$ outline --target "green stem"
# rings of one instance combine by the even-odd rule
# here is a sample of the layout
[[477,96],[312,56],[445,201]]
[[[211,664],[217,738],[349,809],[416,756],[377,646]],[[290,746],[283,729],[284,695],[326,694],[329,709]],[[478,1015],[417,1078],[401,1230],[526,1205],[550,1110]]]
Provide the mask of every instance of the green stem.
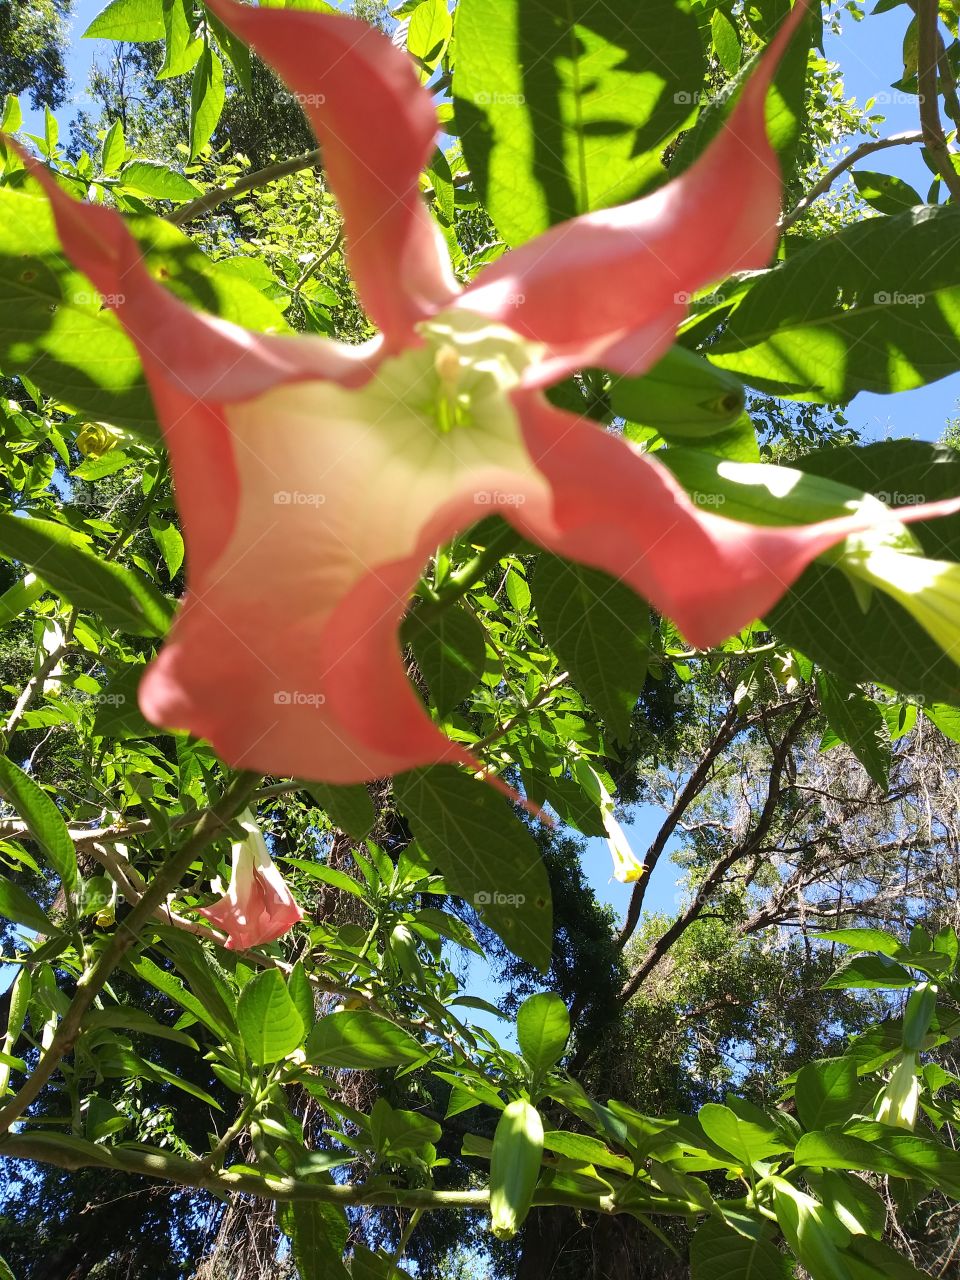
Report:
[[[53,1165],[70,1171],[86,1167],[99,1167],[170,1182],[177,1185],[202,1188],[224,1195],[239,1192],[272,1201],[299,1201],[332,1203],[344,1206],[384,1205],[415,1210],[484,1209],[489,1205],[489,1189],[453,1190],[417,1189],[377,1186],[369,1189],[359,1184],[328,1184],[275,1175],[261,1176],[252,1172],[211,1171],[204,1161],[186,1159],[165,1153],[79,1143],[76,1138],[69,1144],[53,1132],[34,1131],[0,1138],[0,1157],[26,1160]],[[607,1214],[619,1212],[613,1196],[567,1193],[545,1188],[534,1193],[533,1205],[559,1205]]]
[[242,773],[237,775],[224,792],[219,802],[200,819],[193,833],[181,850],[175,853],[154,878],[138,904],[118,926],[110,942],[93,967],[85,970],[78,982],[74,997],[49,1046],[43,1053],[37,1066],[16,1095],[0,1112],[0,1135],[7,1133],[11,1126],[36,1099],[63,1059],[71,1050],[79,1035],[84,1017],[123,956],[138,939],[139,933],[179,883],[199,853],[218,837],[232,818],[245,807],[258,781],[257,775]]

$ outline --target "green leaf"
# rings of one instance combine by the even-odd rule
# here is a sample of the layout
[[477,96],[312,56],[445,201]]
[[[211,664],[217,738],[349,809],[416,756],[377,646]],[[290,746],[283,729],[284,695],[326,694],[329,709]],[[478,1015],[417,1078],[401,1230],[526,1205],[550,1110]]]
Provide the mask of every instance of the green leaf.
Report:
[[789,1150],[789,1146],[775,1125],[757,1110],[757,1119],[746,1119],[738,1115],[728,1106],[709,1103],[700,1108],[698,1119],[707,1137],[748,1167],[769,1156]]
[[22,128],[22,112],[18,98],[9,92],[5,97],[2,116],[0,120],[0,132],[14,134]]
[[851,175],[859,193],[866,202],[883,214],[895,215],[925,203],[920,195],[907,183],[901,179],[887,174],[856,169]]
[[735,26],[719,6],[714,10],[711,21],[711,32],[715,51],[725,73],[729,76],[734,75],[739,69],[742,53],[740,41]]
[[179,77],[193,69],[203,50],[203,40],[194,38],[193,29],[193,0],[163,0],[164,19],[166,36],[164,61],[156,76],[157,80]]
[[437,710],[445,718],[467,697],[479,681],[484,669],[486,649],[483,627],[474,615],[457,603],[438,611],[425,607],[410,615],[404,626],[404,637],[410,643]]
[[118,176],[124,187],[148,197],[160,200],[168,200],[175,203],[187,203],[202,194],[200,188],[170,166],[158,161],[138,159],[127,163]]
[[78,873],[76,851],[61,813],[52,799],[26,774],[8,758],[0,756],[0,794],[7,803],[11,804],[25,822],[33,839],[59,878],[65,894],[71,896],[77,891]]
[[363,886],[346,873],[322,863],[291,857],[284,857],[283,861],[292,865],[314,878],[329,884],[340,890],[362,899],[366,898]]
[[349,786],[335,786],[323,783],[305,782],[304,787],[337,828],[356,840],[363,840],[375,826],[376,814],[372,800],[366,787],[361,785]]
[[570,1032],[569,1015],[566,1006],[559,996],[549,993],[540,993],[527,998],[520,1007],[517,1016],[517,1038],[521,1052],[534,1073],[541,1076],[553,1068],[563,1055]]
[[878,705],[854,688],[845,686],[822,670],[817,676],[817,684],[821,705],[829,725],[838,738],[849,746],[874,783],[883,790],[887,790],[892,754],[886,723]]
[[100,615],[108,625],[134,635],[157,636],[165,633],[172,611],[168,602],[140,572],[100,558],[88,550],[84,539],[63,525],[44,520],[0,515],[0,556],[17,561],[31,569],[72,604]]
[[880,1238],[885,1230],[887,1212],[886,1205],[878,1193],[863,1180],[852,1174],[835,1170],[824,1170],[816,1174],[808,1170],[804,1175],[811,1188],[827,1209],[831,1210],[845,1227],[852,1232],[864,1232]]
[[220,119],[225,102],[225,89],[222,63],[218,54],[206,45],[194,72],[191,95],[190,140],[190,160],[194,161],[209,142]]
[[69,266],[62,252],[47,199],[6,188],[0,190],[0,364],[8,373],[25,372],[49,395],[56,395],[94,421],[106,421],[156,435],[155,418],[136,350],[86,278]]
[[83,34],[83,38],[99,38],[119,41],[146,42],[164,39],[165,33],[162,0],[112,0],[93,20]]
[[[933,703],[923,706],[923,714],[947,737],[955,742],[960,742],[960,708],[940,703]],[[4,600],[0,598],[0,606]]]
[[159,1022],[146,1012],[130,1005],[114,1005],[92,1010],[85,1016],[83,1023],[84,1030],[91,1031],[103,1028],[118,1029],[171,1041],[196,1050],[198,1046],[193,1038],[180,1031]]
[[888,218],[868,219],[820,239],[779,266],[757,276],[724,325],[722,336],[710,348],[711,360],[769,393],[796,399],[844,403],[861,390],[887,393],[921,386],[960,369],[960,208],[930,206]]
[[19,617],[37,601],[47,590],[46,584],[35,575],[29,574],[22,580],[12,586],[0,596],[0,628]]
[[499,1118],[493,1140],[490,1171],[490,1196],[491,1230],[500,1239],[511,1239],[523,1223],[530,1209],[542,1162],[544,1134],[542,1121],[537,1109],[523,1098],[507,1104]]
[[148,665],[144,662],[136,662],[124,666],[108,680],[106,684],[96,696],[97,708],[93,729],[95,735],[119,740],[157,736],[161,731],[146,721],[139,709],[138,700],[139,685]]
[[237,1007],[237,1019],[244,1045],[252,1061],[258,1065],[274,1063],[287,1056],[302,1045],[306,1031],[303,1021],[287,990],[282,974],[277,969],[268,969],[251,979],[242,990]]
[[[960,491],[960,458],[954,450],[907,439],[854,448],[830,448],[803,455],[802,468],[787,486],[780,470],[772,470],[767,481],[765,467],[734,467],[691,449],[669,449],[659,456],[699,502],[723,498],[717,509],[728,517],[760,524],[789,524],[829,518],[850,511],[848,504],[872,492],[894,510],[909,503],[951,497]],[[898,602],[880,590],[873,590],[866,608],[846,573],[823,561],[815,561],[764,618],[780,638],[839,677],[852,683],[875,681],[928,701],[960,704],[960,668]],[[952,516],[911,526],[926,555],[936,559],[960,561],[960,517]]]
[[110,127],[105,136],[102,144],[101,159],[101,168],[104,175],[110,176],[118,172],[124,161],[126,154],[126,144],[121,120],[117,119]]
[[681,444],[709,440],[726,433],[744,412],[745,394],[742,383],[727,371],[716,368],[704,358],[678,345],[671,348],[647,373],[635,378],[622,377],[613,379],[608,393],[610,404],[615,413],[631,422],[656,429],[668,442]]
[[373,1069],[404,1064],[422,1059],[427,1051],[408,1033],[385,1018],[363,1010],[354,1010],[333,1013],[319,1020],[308,1037],[305,1050],[308,1061],[315,1065],[352,1069]]
[[689,9],[667,0],[646,0],[641,23],[633,0],[610,0],[603,4],[571,0],[560,6],[545,0],[459,0],[456,19],[456,60],[453,84],[456,118],[466,158],[483,204],[507,243],[516,245],[573,216],[630,200],[663,176],[662,151],[688,120],[703,83],[704,57],[697,24]]
[[408,816],[414,836],[439,869],[449,890],[472,904],[484,920],[516,954],[545,971],[552,949],[552,910],[549,882],[535,841],[503,797],[450,766],[439,766],[404,774],[393,782],[398,803]]
[[755,1238],[748,1238],[726,1226],[720,1219],[711,1217],[700,1226],[693,1238],[690,1251],[691,1280],[791,1280],[793,1269],[789,1260],[776,1246],[766,1233]]
[[843,962],[840,967],[823,985],[824,989],[901,989],[914,986],[915,979],[908,971],[888,957],[881,955],[866,954],[852,957]]
[[423,0],[414,10],[410,18],[407,36],[407,51],[421,64],[421,81],[426,82],[444,54],[452,34],[452,18],[447,5],[447,0]]
[[152,514],[149,518],[149,526],[154,540],[163,557],[170,579],[174,578],[182,565],[184,557],[184,541],[179,529],[173,522]]
[[860,927],[817,932],[811,936],[817,939],[837,943],[863,951],[874,951],[889,956],[896,956],[902,949],[899,939],[888,933],[877,929]]
[[35,932],[41,935],[50,935],[59,932],[40,907],[35,904],[30,896],[20,887],[4,877],[0,876],[0,916]]
[[601,571],[573,564],[545,553],[540,556],[533,579],[533,598],[543,636],[571,675],[577,688],[600,713],[620,743],[629,741],[632,714],[645,683],[649,653],[650,609],[630,588]]
[[846,1057],[807,1063],[798,1073],[795,1088],[795,1100],[798,1117],[806,1130],[816,1130],[847,1121],[867,1104],[869,1094],[873,1092],[869,1086],[860,1083],[855,1062]]
[[344,1211],[338,1205],[298,1200],[277,1204],[278,1224],[291,1241],[291,1251],[300,1280],[349,1280],[353,1272],[348,1272],[341,1259],[347,1244],[348,1226]]

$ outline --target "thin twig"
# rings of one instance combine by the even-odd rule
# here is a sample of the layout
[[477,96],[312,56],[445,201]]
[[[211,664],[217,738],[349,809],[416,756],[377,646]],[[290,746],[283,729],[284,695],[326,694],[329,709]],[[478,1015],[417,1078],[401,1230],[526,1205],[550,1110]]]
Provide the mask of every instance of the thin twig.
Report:
[[783,216],[779,225],[781,231],[786,231],[803,215],[813,202],[826,192],[832,185],[835,179],[863,158],[876,152],[896,146],[916,144],[925,141],[922,131],[906,131],[883,138],[865,142],[856,147],[823,175],[793,209]]
[[321,150],[317,148],[303,155],[274,163],[248,175],[231,185],[213,189],[167,215],[166,220],[175,226],[179,227],[214,210],[224,203],[235,199],[247,192],[303,170],[319,166],[322,161]]

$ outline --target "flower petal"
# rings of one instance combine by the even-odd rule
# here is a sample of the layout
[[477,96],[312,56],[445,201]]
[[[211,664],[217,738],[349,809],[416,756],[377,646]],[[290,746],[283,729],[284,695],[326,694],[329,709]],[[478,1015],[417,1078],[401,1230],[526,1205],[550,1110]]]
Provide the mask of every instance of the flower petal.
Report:
[[292,10],[258,9],[225,0],[208,0],[209,7],[233,32],[271,65],[298,97],[324,150],[324,166],[345,217],[348,257],[364,304],[372,318],[390,339],[403,340],[416,322],[448,304],[458,291],[443,241],[419,194],[418,179],[436,144],[437,116],[430,94],[421,87],[410,58],[367,23],[344,16]]
[[271,336],[250,332],[242,327],[193,310],[162,286],[148,270],[138,245],[117,213],[104,207],[76,201],[59,186],[49,171],[7,136],[4,143],[15,148],[49,199],[64,252],[76,268],[88,276],[108,306],[114,310],[137,347],[153,392],[161,383],[195,399],[240,398],[257,395],[280,382],[309,377],[331,378],[347,383],[362,382],[379,358],[380,342],[351,346],[320,338]]
[[[807,9],[800,0],[765,52],[729,118],[710,145],[688,170],[648,196],[615,208],[589,213],[556,226],[484,269],[456,305],[506,324],[524,336],[546,344],[550,379],[587,364],[597,364],[635,376],[651,366],[666,347],[665,332],[673,332],[686,312],[690,293],[733,272],[765,266],[776,246],[782,184],[777,158],[767,138],[764,115],[767,90],[786,45]],[[547,380],[543,370],[532,369],[526,385],[542,385]]]
[[220,555],[195,576],[164,649],[141,683],[140,705],[150,720],[207,737],[230,764],[340,783],[357,782],[443,760],[474,763],[435,728],[408,679],[396,633],[413,587],[436,546],[491,511],[490,495],[502,492],[537,514],[538,525],[552,528],[550,491],[531,463],[513,413],[479,427],[441,433],[425,415],[397,404],[377,378],[360,391],[347,391],[332,384],[305,383],[272,391],[256,400],[227,407],[222,419],[239,493],[236,521]]
[[[759,526],[724,518],[697,507],[666,468],[625,440],[547,404],[537,392],[521,392],[515,397],[530,455],[552,488],[559,535],[531,526],[528,535],[555,552],[603,570],[625,581],[677,624],[691,644],[704,649],[719,643],[765,613],[788,589],[813,559],[848,537],[878,527],[878,514],[870,511],[813,523],[786,527]],[[897,510],[896,521],[928,519],[960,510],[960,498]]]
[[303,918],[302,912],[272,860],[261,833],[250,816],[240,824],[250,833],[245,840],[236,842],[232,845],[232,875],[227,892],[217,903],[198,911],[227,935],[226,949],[241,950],[271,942],[279,938]]

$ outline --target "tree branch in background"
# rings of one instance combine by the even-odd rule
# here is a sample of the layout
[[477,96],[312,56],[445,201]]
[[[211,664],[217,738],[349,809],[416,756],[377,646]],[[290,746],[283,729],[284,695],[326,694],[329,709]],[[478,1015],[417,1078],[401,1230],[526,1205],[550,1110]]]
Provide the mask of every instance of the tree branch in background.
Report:
[[794,208],[783,216],[779,225],[781,231],[786,231],[807,211],[812,204],[831,187],[835,179],[866,156],[896,146],[922,143],[925,135],[920,131],[906,131],[882,139],[870,140],[859,145],[824,174]]
[[684,813],[702,790],[712,766],[720,754],[732,740],[743,724],[736,705],[731,705],[695,769],[682,789],[671,810],[645,854],[643,861],[644,872],[635,885],[622,929],[617,940],[617,947],[622,950],[632,935],[640,919],[647,889],[653,871],[669,839],[676,829]]
[[213,189],[202,196],[182,206],[167,216],[166,221],[179,228],[195,219],[213,211],[221,205],[257,188],[306,169],[317,167],[322,163],[321,150],[317,148],[303,155],[269,165],[242,178],[230,186]]
[[947,145],[939,114],[938,70],[939,63],[938,0],[917,0],[918,40],[918,86],[920,118],[924,143],[936,168],[954,201],[960,204],[960,173],[954,168],[952,156]]
[[722,858],[717,862],[699,886],[690,904],[665,932],[652,944],[620,992],[620,1001],[626,1001],[632,997],[674,944],[703,913],[713,893],[734,865],[757,853],[772,824],[781,795],[784,772],[789,756],[801,733],[815,713],[812,701],[808,701],[802,707],[773,752],[764,804],[753,828]]

